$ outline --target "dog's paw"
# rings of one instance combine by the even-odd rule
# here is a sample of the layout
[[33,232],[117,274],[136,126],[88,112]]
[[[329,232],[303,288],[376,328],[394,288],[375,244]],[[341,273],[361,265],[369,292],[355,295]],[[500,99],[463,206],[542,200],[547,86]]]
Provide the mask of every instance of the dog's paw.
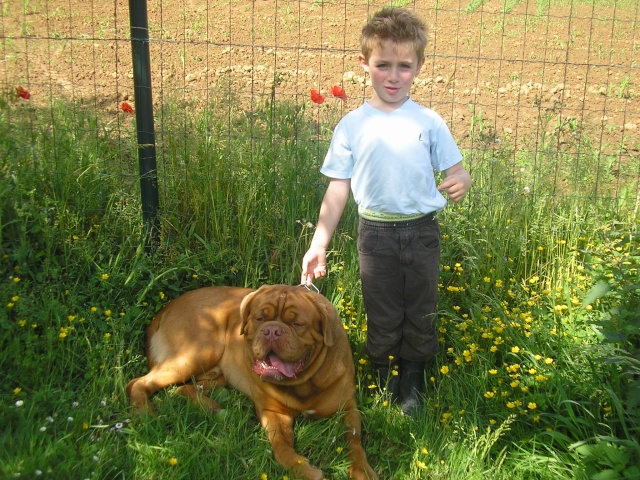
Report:
[[368,464],[364,464],[366,465],[357,467],[355,465],[350,468],[349,473],[349,478],[353,480],[378,480],[378,476]]
[[322,470],[313,466],[307,461],[302,461],[298,466],[293,468],[292,470],[296,478],[300,478],[302,480],[323,480],[324,476]]

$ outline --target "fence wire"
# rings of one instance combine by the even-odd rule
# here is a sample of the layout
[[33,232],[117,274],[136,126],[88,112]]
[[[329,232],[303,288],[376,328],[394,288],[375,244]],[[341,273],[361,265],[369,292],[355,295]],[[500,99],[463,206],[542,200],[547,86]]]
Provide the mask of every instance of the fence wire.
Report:
[[[504,178],[527,177],[513,184],[533,195],[540,182],[549,182],[557,195],[637,199],[640,170],[639,34],[640,3],[635,0],[419,0],[391,2],[417,11],[429,25],[429,42],[424,66],[411,94],[415,100],[438,111],[446,119],[473,172],[474,162],[490,158],[499,172],[493,185],[489,179],[485,192],[502,191]],[[341,115],[362,103],[372,92],[358,60],[358,37],[367,17],[387,2],[348,0],[233,1],[227,0],[156,0],[148,4],[151,67],[161,183],[176,155],[175,147],[194,126],[189,114],[225,97],[227,121],[219,123],[230,145],[237,136],[249,137],[257,143],[266,141],[263,129],[235,130],[232,118],[239,112],[256,115],[275,101],[305,108],[317,125],[317,154],[321,158],[334,124]],[[58,97],[94,111],[115,134],[119,160],[104,165],[104,175],[121,176],[126,186],[137,174],[131,151],[122,146],[132,134],[128,106],[135,110],[128,5],[124,0],[105,2],[69,0],[3,0],[0,33],[2,56],[0,79],[4,92],[30,92],[30,102],[44,111],[55,108]],[[184,163],[181,175],[197,183],[198,172]],[[332,86],[343,86],[347,100],[332,98]],[[313,89],[326,98],[320,106],[309,95]],[[33,126],[51,121],[41,114],[33,117]],[[287,122],[287,118],[273,118],[273,122]]]

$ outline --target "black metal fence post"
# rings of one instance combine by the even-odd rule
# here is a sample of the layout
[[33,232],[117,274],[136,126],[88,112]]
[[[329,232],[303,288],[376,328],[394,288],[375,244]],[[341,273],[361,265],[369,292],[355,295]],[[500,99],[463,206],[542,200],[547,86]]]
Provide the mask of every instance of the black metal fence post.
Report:
[[143,220],[145,226],[146,248],[154,248],[159,242],[159,197],[154,124],[151,81],[147,6],[147,0],[129,0],[131,38],[133,67],[135,104],[140,178]]

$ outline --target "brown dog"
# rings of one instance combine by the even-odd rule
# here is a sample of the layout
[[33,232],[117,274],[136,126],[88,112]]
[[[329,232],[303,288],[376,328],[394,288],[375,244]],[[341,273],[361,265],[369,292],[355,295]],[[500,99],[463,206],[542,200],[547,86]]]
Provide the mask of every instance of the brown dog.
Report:
[[378,479],[367,461],[361,442],[361,418],[357,408],[354,381],[355,370],[349,341],[334,306],[321,295],[301,287],[277,285],[262,287],[258,290],[230,287],[210,287],[189,292],[169,303],[156,316],[147,330],[147,355],[150,369],[147,375],[128,382],[127,393],[134,411],[152,410],[150,396],[159,389],[181,383],[180,393],[215,411],[221,409],[217,403],[199,393],[214,387],[228,384],[244,393],[253,400],[257,415],[271,442],[275,459],[295,476],[307,480],[322,480],[322,472],[294,450],[293,422],[295,417],[301,414],[319,418],[329,416],[340,411],[344,412],[345,434],[351,460],[350,477],[359,480]]

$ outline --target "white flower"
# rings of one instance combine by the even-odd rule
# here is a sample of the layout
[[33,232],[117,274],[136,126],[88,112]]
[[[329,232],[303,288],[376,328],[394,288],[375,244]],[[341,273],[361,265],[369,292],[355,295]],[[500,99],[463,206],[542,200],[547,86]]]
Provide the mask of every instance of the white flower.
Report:
[[47,422],[52,423],[50,424],[54,423],[54,421],[53,417],[49,416],[46,418]]
[[24,401],[23,400],[19,400],[15,402],[15,406],[18,408],[22,407],[24,405]]
[[68,422],[72,422],[74,421],[73,417],[69,416],[67,419]]
[[41,432],[45,432],[47,429],[48,428],[44,426],[40,428],[39,431]]
[[34,470],[36,471],[34,472],[36,476],[38,476],[42,475],[42,471],[38,470]]
[[72,408],[77,408],[79,405],[80,404],[76,401],[75,400],[72,404]]

